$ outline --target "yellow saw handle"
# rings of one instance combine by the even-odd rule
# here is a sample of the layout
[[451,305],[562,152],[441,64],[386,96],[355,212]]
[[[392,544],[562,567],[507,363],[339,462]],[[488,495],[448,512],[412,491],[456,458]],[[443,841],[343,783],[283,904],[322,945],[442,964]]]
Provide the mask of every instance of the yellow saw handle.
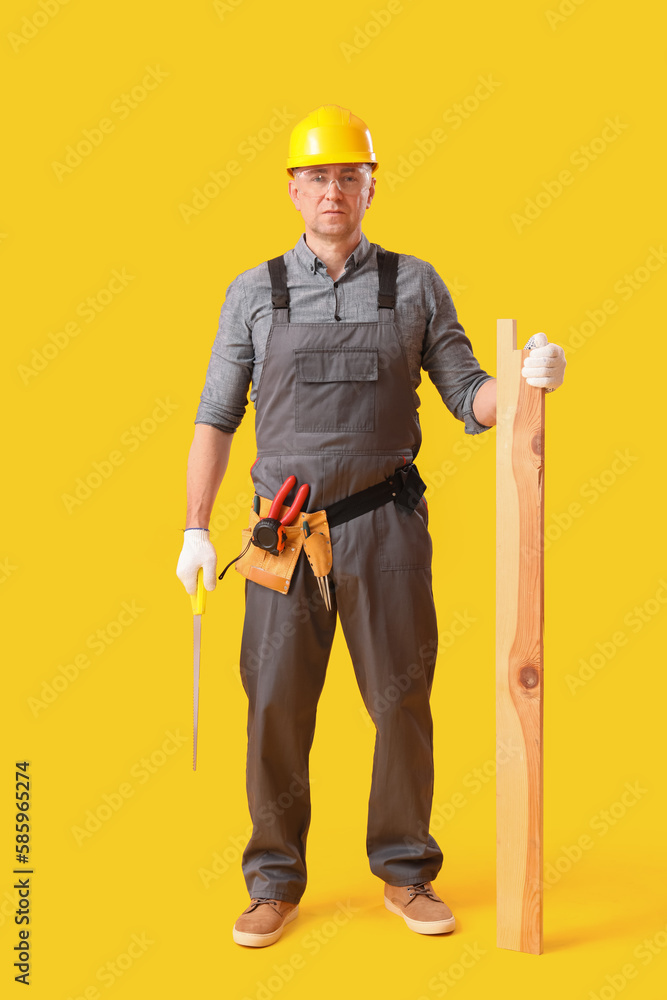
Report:
[[207,592],[204,587],[203,578],[203,569],[199,567],[197,578],[197,590],[196,594],[190,596],[194,616],[195,615],[200,615],[205,612],[206,604],[206,596]]

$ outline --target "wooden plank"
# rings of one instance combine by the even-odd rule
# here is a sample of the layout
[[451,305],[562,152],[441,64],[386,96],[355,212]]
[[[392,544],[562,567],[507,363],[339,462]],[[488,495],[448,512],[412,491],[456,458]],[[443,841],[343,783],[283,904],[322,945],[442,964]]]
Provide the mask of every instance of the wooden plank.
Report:
[[496,643],[497,835],[497,947],[537,954],[542,953],[543,777],[543,640],[544,407],[545,391],[528,385],[520,374],[523,358],[530,352],[517,350],[516,320],[502,319],[497,321],[497,428]]

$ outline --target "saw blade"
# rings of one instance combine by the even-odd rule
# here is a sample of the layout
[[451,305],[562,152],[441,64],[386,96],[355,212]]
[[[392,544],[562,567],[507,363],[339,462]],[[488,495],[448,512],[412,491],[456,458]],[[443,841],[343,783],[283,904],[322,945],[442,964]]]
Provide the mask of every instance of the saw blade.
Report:
[[193,770],[196,770],[197,762],[198,715],[199,707],[199,687],[200,665],[201,643],[201,614],[195,614],[193,617],[193,669],[194,673],[193,678]]

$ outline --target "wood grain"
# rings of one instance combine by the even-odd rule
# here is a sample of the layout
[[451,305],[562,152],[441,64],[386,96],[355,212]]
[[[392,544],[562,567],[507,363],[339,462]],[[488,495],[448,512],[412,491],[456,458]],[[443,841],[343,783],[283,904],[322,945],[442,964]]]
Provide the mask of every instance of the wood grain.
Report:
[[544,390],[529,386],[520,374],[523,359],[529,352],[516,350],[516,320],[498,320],[497,480],[496,623],[497,848],[497,946],[540,955],[542,951],[543,737],[543,639],[544,587],[543,564],[544,483]]

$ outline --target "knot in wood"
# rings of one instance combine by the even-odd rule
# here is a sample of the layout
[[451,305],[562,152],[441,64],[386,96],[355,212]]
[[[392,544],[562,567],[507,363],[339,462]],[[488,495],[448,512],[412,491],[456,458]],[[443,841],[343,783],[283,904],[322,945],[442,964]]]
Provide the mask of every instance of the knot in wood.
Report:
[[542,455],[542,438],[540,433],[536,433],[532,438],[531,443],[531,448],[533,453],[537,455]]
[[521,684],[524,688],[531,689],[536,687],[539,683],[539,672],[533,665],[527,665],[522,667],[519,673],[519,679]]

